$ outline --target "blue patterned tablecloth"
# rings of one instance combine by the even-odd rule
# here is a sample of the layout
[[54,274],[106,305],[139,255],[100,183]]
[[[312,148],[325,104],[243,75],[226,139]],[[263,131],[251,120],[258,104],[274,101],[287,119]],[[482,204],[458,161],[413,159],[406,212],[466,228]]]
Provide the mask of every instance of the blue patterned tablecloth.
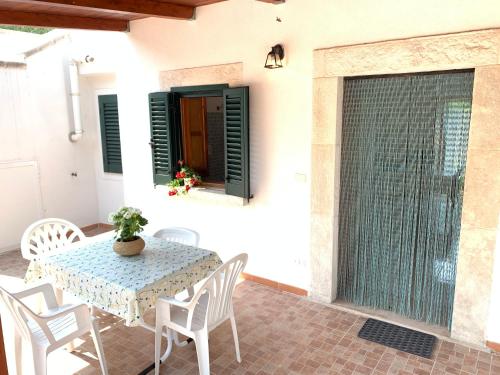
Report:
[[117,255],[112,248],[114,239],[107,239],[96,242],[88,242],[62,253],[31,262],[25,277],[26,283],[42,279],[48,279],[57,287],[96,307],[125,319],[125,324],[129,326],[139,325],[145,310],[155,306],[158,296],[172,296],[192,286],[206,277],[222,263],[219,257],[215,252],[147,236],[143,236],[147,246],[139,256],[125,257]]

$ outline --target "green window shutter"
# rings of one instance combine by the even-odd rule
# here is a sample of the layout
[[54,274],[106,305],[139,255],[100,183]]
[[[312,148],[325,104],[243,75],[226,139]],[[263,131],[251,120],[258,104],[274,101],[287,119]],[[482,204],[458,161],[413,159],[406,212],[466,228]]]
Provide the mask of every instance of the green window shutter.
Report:
[[118,106],[117,95],[100,95],[98,98],[100,120],[101,136],[104,172],[115,173],[122,173],[122,166],[121,149],[119,125]]
[[240,87],[223,89],[224,119],[225,157],[225,177],[226,175],[225,190],[226,194],[233,195],[249,199],[250,194],[249,157],[249,87]]
[[165,184],[172,180],[175,169],[175,163],[178,161],[174,159],[173,147],[174,149],[173,134],[173,112],[172,108],[173,102],[172,94],[168,92],[149,93],[150,124],[151,128],[151,141],[153,173],[153,180],[155,184]]

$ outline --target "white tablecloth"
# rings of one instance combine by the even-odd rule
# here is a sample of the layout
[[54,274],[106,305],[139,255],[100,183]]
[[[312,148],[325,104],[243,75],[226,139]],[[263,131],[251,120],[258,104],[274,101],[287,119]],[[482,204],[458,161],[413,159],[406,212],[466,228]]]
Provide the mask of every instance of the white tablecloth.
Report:
[[140,255],[129,257],[118,256],[112,249],[114,240],[107,238],[100,241],[83,242],[75,247],[62,253],[31,262],[25,278],[27,282],[43,279],[48,279],[54,286],[63,290],[96,307],[125,319],[125,324],[129,326],[139,325],[146,310],[154,306],[158,296],[173,296],[205,278],[222,263],[218,255],[212,251],[146,236],[142,236],[147,245]]

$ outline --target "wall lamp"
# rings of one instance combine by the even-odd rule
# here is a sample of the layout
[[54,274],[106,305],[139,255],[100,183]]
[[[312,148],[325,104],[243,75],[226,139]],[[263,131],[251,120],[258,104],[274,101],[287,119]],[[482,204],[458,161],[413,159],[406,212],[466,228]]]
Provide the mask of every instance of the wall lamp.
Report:
[[283,67],[282,62],[283,57],[284,59],[284,49],[282,45],[281,44],[277,44],[270,49],[272,50],[268,53],[264,67],[268,69],[272,69],[281,68]]

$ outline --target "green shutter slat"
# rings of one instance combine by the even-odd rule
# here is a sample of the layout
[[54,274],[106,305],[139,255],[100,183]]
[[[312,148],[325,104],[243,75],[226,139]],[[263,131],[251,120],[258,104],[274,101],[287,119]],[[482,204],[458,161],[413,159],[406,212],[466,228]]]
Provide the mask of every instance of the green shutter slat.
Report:
[[103,158],[103,166],[104,172],[111,173],[122,173],[122,167],[121,146],[119,128],[119,117],[117,95],[99,95],[98,99],[101,134],[101,139]]
[[173,132],[172,131],[173,121],[172,104],[173,106],[172,94],[168,92],[158,92],[149,94],[150,126],[151,133],[152,155],[153,180],[155,184],[165,184],[171,180],[173,176],[174,170],[172,161],[174,158],[172,151]]
[[249,91],[248,87],[226,89],[223,90],[224,112],[225,150],[225,168],[226,178],[225,189],[227,194],[243,197],[248,199],[250,195],[249,154]]

